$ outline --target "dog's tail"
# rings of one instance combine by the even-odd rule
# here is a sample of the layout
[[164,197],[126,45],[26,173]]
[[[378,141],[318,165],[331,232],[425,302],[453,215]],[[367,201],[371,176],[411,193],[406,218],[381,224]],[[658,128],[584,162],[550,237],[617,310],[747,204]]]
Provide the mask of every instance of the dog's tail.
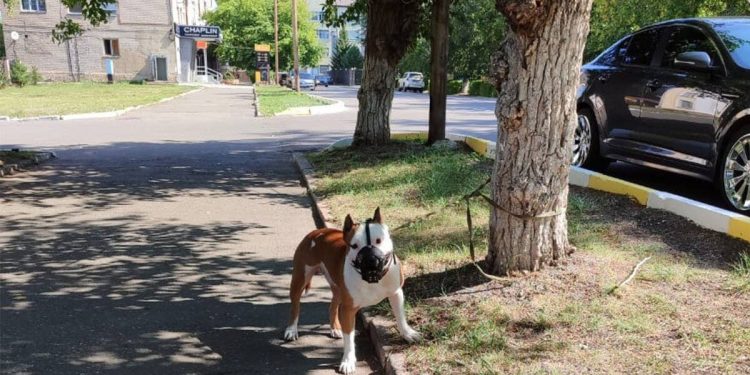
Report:
[[309,282],[305,285],[304,294],[305,295],[307,295],[308,294],[311,287],[311,281]]

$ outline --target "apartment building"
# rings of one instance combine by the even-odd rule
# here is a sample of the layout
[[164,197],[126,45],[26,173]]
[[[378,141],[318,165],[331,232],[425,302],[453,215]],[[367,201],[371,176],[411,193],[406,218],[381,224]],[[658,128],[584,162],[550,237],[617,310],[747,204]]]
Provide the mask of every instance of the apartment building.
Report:
[[[217,7],[216,0],[120,0],[105,7],[109,15],[109,22],[93,28],[81,17],[81,6],[67,7],[59,0],[9,0],[17,2],[9,8],[0,1],[0,10],[3,16],[3,39],[8,59],[19,60],[26,65],[36,67],[43,77],[50,80],[106,80],[108,60],[113,62],[115,80],[145,79],[157,81],[175,81],[184,82],[217,80],[218,61],[208,53],[210,43],[220,43],[221,35],[219,28],[206,25],[202,18],[204,13]],[[52,41],[52,30],[57,23],[67,18],[72,19],[82,24],[85,30],[84,34],[60,45]]]
[[[331,60],[336,45],[339,39],[341,29],[336,27],[327,27],[324,22],[324,14],[322,10],[324,1],[320,0],[308,0],[308,4],[312,19],[317,26],[316,32],[319,41],[323,48],[323,55],[317,66],[311,69],[314,74],[324,73],[331,69]],[[364,45],[363,43],[364,31],[359,23],[355,22],[349,22],[346,26],[346,31],[349,41],[359,47],[360,51],[364,54]],[[353,0],[336,0],[337,11],[340,14],[353,4]]]

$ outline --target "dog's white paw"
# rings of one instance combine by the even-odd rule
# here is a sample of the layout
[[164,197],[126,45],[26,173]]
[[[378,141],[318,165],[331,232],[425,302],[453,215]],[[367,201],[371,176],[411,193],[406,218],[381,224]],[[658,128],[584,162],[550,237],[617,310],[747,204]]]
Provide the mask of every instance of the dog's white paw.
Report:
[[348,358],[344,357],[346,358],[342,358],[342,362],[340,364],[339,368],[339,372],[346,375],[353,374],[355,373],[356,367],[356,358]]
[[285,331],[284,338],[287,341],[293,341],[298,339],[298,330],[296,325],[292,325],[292,326],[287,327]]
[[407,328],[405,332],[401,336],[409,343],[414,343],[418,342],[422,340],[422,335],[418,332],[410,328]]
[[331,329],[330,332],[330,336],[333,338],[341,338],[343,337],[342,332],[340,329]]

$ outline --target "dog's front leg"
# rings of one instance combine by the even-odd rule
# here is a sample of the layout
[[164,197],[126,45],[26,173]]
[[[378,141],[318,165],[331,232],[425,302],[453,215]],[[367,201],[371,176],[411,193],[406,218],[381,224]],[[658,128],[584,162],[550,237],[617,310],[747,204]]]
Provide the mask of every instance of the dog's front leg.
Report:
[[400,287],[393,295],[389,296],[389,302],[397,322],[397,327],[400,333],[405,340],[410,343],[413,343],[421,340],[421,335],[410,327],[406,319],[403,290]]
[[340,308],[340,321],[343,335],[344,351],[340,365],[339,371],[344,374],[354,374],[356,369],[355,331],[356,313],[358,309],[354,308],[354,307],[342,304]]

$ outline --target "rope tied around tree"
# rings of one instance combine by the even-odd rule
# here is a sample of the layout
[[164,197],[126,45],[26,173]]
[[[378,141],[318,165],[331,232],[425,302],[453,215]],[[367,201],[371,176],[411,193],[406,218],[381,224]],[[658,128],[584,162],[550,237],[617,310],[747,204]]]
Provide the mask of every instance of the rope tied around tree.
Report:
[[[466,218],[469,241],[469,252],[472,263],[482,275],[491,280],[507,282],[507,280],[493,275],[488,274],[477,264],[475,254],[474,237],[473,224],[470,205],[472,198],[480,197],[491,206],[511,216],[524,220],[544,219],[556,216],[565,213],[565,210],[547,212],[537,215],[521,215],[511,212],[507,209],[501,206],[488,196],[481,191],[493,180],[489,177],[485,182],[481,184],[470,193],[465,195],[460,199],[443,207],[441,210],[445,210],[458,204],[463,201],[466,205]],[[421,217],[410,221],[395,228],[393,232],[410,226],[418,221],[426,219],[436,214],[438,211],[432,211]]]

